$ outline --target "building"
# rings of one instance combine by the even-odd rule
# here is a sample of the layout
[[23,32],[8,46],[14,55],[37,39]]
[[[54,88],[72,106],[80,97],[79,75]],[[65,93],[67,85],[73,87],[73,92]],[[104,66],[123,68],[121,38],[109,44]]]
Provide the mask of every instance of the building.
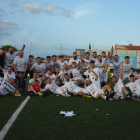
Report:
[[140,46],[133,46],[133,44],[125,45],[120,45],[116,44],[115,46],[115,50],[140,50]]

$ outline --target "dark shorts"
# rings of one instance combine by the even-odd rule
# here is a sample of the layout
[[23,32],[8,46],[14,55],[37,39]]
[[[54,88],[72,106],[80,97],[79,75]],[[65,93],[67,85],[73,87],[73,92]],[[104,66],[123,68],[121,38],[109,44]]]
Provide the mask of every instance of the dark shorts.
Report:
[[35,93],[32,91],[28,91],[28,95],[31,97],[35,96]]

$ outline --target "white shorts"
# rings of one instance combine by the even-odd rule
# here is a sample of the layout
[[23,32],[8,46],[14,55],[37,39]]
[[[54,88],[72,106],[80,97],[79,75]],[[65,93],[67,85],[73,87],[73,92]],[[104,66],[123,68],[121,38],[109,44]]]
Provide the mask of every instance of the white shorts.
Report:
[[104,90],[102,89],[100,90],[99,90],[93,94],[91,95],[95,98],[97,98],[97,95],[100,94],[106,94],[102,91]]
[[126,74],[128,73],[123,73],[123,79],[124,81],[127,77],[130,81],[130,77],[131,73]]
[[99,77],[100,77],[100,82],[108,82],[108,72],[104,73],[101,73]]
[[125,96],[122,91],[118,91],[120,92],[116,92],[116,95],[123,97],[125,97]]
[[64,90],[62,89],[64,88],[61,87],[57,88],[58,89],[54,92],[57,94],[61,94],[62,95]]
[[137,96],[137,98],[140,98],[140,90],[138,90],[131,93],[135,93]]
[[120,73],[118,72],[113,72],[113,76],[116,76],[114,77],[119,78],[120,77]]
[[84,88],[76,87],[70,92],[75,93],[76,93],[76,96],[79,92],[83,92],[84,90]]

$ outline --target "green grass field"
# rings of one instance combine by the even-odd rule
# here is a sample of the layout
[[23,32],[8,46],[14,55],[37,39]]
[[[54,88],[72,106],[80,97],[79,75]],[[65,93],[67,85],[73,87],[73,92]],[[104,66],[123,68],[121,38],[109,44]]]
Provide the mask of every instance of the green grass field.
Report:
[[[140,112],[139,105],[140,107],[140,102],[134,101],[123,100],[115,101],[111,102],[100,99],[89,98],[75,97],[65,97],[53,95],[52,97],[50,93],[46,96],[42,97],[36,96],[29,99],[29,100],[8,132],[4,139],[5,140],[60,140],[73,140],[78,139],[76,140],[94,139],[119,140],[117,139],[126,140],[124,139],[131,140],[140,139],[140,132],[139,134],[140,126],[140,122],[139,118],[140,116]],[[27,96],[26,93],[20,97],[14,97],[10,95],[0,98],[0,109],[1,113],[0,118],[0,130],[2,128],[20,104]],[[78,116],[68,117],[64,117],[59,115],[59,111],[73,111],[78,113]]]

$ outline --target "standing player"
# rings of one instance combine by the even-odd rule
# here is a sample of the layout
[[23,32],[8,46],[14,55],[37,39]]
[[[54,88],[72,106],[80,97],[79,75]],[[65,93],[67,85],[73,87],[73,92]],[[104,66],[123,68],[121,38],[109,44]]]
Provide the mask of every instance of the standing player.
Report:
[[128,83],[124,86],[127,87],[129,87],[132,93],[132,99],[134,100],[138,100],[139,102],[138,98],[140,98],[140,79],[136,80],[135,79],[134,75],[132,73],[130,76],[130,81],[132,81]]
[[97,53],[95,52],[93,52],[93,56],[89,58],[92,59],[95,63],[97,60]]
[[[89,78],[87,79],[86,80],[86,84],[89,85],[85,87],[88,92],[95,98],[101,98],[105,100],[109,100],[111,101],[114,99],[110,98],[110,96],[113,92],[111,88],[107,85],[102,88],[102,89],[98,87],[94,82],[93,84]],[[109,92],[109,96],[105,96],[105,92],[108,91]]]
[[52,58],[51,63],[52,71],[56,76],[56,68],[59,69],[58,60],[56,59],[56,55],[53,55]]
[[34,63],[30,69],[31,72],[34,68],[34,71],[38,73],[39,77],[42,77],[43,74],[45,74],[46,70],[45,64],[43,63],[41,63],[41,58],[39,57],[37,57],[36,61],[38,62]]
[[[4,49],[0,49],[0,65],[4,70],[4,65],[5,53]],[[3,79],[3,77],[4,76],[2,70],[0,70],[0,75]]]
[[133,73],[134,67],[133,63],[129,61],[129,56],[125,56],[125,62],[122,63],[124,63],[123,68],[123,80],[127,79],[125,78],[130,78],[130,75],[134,74]]
[[77,57],[77,53],[75,52],[73,52],[73,56],[69,61],[69,69],[71,67],[73,62],[77,62],[76,63],[79,67],[79,63],[81,63],[81,60]]
[[14,52],[13,47],[9,47],[9,52],[5,54],[6,62],[6,69],[8,66],[12,66],[14,69],[13,64],[15,58],[19,53],[21,50],[23,52],[25,47],[25,45],[24,43],[22,49],[19,51]]
[[48,56],[47,55],[46,60],[43,61],[45,65],[46,69],[46,71],[49,69],[51,69],[51,58],[52,57]]
[[120,74],[120,65],[122,61],[118,59],[118,55],[115,55],[115,59],[114,60],[110,60],[110,63],[112,63],[114,68],[113,71],[113,76],[116,76],[114,77],[119,78]]
[[27,75],[30,74],[30,78],[33,78],[33,70],[30,71],[30,69],[32,66],[36,61],[37,60],[35,60],[33,55],[29,55],[28,64],[27,70],[25,76],[26,79],[27,77]]
[[59,57],[58,63],[59,67],[59,71],[61,71],[63,69],[63,65],[66,64],[68,65],[68,61],[66,60],[64,60],[64,56],[62,55],[60,56]]
[[85,57],[82,59],[80,60],[82,61],[84,66],[88,68],[89,66],[90,68],[90,63],[92,59],[88,58],[90,57],[90,53],[88,52],[86,52]]
[[15,73],[12,71],[12,67],[10,66],[9,65],[7,70],[4,70],[1,66],[0,68],[3,72],[4,74],[4,78],[7,82],[8,81],[11,79],[16,79]]
[[122,75],[123,71],[123,65],[121,62],[121,68],[120,75],[118,80],[117,82],[117,77],[113,76],[112,79],[113,84],[114,88],[114,92],[116,93],[115,96],[119,99],[125,99],[125,97],[130,98],[128,91],[125,89],[123,82],[123,73]]

